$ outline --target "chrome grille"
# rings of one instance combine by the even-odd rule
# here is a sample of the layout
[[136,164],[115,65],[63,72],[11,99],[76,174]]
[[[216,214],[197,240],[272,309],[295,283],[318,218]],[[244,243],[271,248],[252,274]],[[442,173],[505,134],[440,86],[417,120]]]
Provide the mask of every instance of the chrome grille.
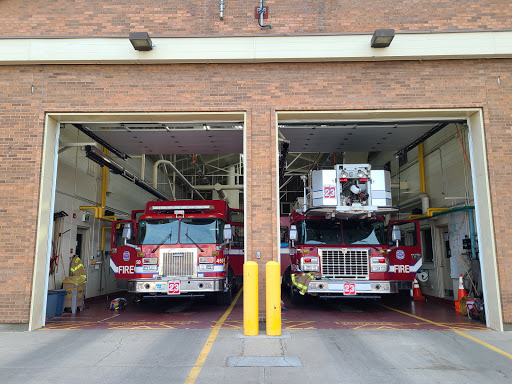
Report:
[[163,252],[161,257],[162,263],[161,276],[196,276],[196,265],[197,267],[196,253],[189,250],[173,250],[169,252]]
[[369,257],[370,251],[367,249],[321,249],[321,273],[323,277],[334,278],[342,278],[365,279],[369,279]]

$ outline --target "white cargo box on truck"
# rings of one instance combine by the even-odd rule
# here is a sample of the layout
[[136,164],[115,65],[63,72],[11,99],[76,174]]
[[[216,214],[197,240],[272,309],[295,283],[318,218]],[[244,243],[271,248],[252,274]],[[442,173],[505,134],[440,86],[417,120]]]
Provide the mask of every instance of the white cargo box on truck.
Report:
[[373,216],[379,214],[387,214],[397,210],[392,206],[391,187],[391,179],[389,171],[381,170],[371,170],[371,164],[337,164],[334,169],[310,171],[305,185],[305,206],[301,209],[308,213],[335,217],[360,216]]

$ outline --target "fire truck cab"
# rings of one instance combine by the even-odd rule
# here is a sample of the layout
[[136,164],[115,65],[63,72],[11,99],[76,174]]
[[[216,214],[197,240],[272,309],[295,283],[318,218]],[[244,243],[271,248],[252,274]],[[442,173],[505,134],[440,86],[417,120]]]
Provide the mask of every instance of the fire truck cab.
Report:
[[326,298],[351,297],[377,298],[384,294],[396,294],[400,289],[409,290],[416,274],[422,265],[419,223],[413,220],[390,220],[387,224],[384,215],[397,211],[391,205],[390,177],[387,171],[372,171],[369,164],[356,164],[352,165],[337,165],[335,170],[312,171],[305,180],[305,200],[299,202],[289,218],[290,236],[290,269],[285,275],[285,279],[291,290],[292,301],[300,302],[305,294]]
[[206,200],[202,201],[153,201],[147,203],[145,211],[136,217],[132,214],[132,219],[113,222],[111,256],[110,265],[117,279],[128,279],[128,291],[142,296],[204,296],[208,294],[215,294],[220,304],[230,304],[235,286],[235,276],[230,263],[238,264],[238,260],[230,260],[230,249],[232,236],[227,203],[221,200]]

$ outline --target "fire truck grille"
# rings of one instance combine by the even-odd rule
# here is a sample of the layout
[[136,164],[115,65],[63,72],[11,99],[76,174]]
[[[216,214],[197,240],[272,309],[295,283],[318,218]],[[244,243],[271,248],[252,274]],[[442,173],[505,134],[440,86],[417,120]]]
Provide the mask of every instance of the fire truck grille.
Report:
[[369,255],[370,251],[367,249],[348,249],[345,253],[340,249],[321,249],[321,273],[323,277],[335,278],[369,279]]
[[195,255],[195,252],[185,251],[173,251],[171,252],[164,252],[162,256],[163,263],[162,268],[162,276],[195,276],[196,272],[195,271],[197,263]]

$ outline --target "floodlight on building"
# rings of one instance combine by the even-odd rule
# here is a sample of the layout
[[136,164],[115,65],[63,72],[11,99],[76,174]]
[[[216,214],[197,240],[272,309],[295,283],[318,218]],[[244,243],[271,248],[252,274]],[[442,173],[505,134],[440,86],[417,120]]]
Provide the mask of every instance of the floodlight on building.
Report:
[[394,29],[376,29],[372,37],[371,42],[371,47],[374,48],[382,48],[389,47],[390,44],[394,37],[395,33]]
[[130,32],[129,35],[129,39],[131,43],[135,50],[142,51],[147,51],[152,50],[153,47],[151,39],[148,33],[146,32]]

